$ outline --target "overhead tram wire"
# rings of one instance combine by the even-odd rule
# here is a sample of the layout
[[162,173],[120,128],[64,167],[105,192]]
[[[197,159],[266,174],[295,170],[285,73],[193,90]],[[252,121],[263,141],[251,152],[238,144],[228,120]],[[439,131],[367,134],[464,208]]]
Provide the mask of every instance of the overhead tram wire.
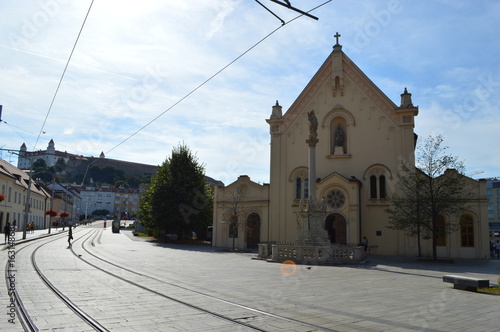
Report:
[[47,121],[52,108],[63,80],[68,67],[80,37],[82,32],[85,25],[91,9],[94,2],[94,0],[92,0],[89,7],[83,22],[79,31],[76,39],[74,43],[73,47],[69,56],[62,74],[60,78],[55,92],[52,99],[48,110],[41,128],[39,133],[38,134],[34,147],[35,148],[42,133],[45,125]]
[[[43,123],[41,127],[34,145],[34,150],[38,142],[43,131],[46,122],[50,113],[61,84],[66,72],[82,31],[87,19],[93,4],[94,0],[92,0],[74,44],[71,52],[64,69],[55,92],[48,110]],[[31,156],[30,160],[29,179],[27,189],[26,203],[24,215],[24,220],[22,228],[23,230],[23,234],[22,239],[26,239],[26,228],[29,217],[29,213],[30,209],[29,206],[32,182],[33,156]]]
[[[26,142],[31,145],[27,139],[18,131],[13,128],[15,127],[19,129],[22,130],[31,134],[34,134],[30,132],[19,127],[10,124],[5,121],[1,121],[4,123],[15,133],[25,141],[23,142]],[[34,150],[34,145],[33,148]]]
[[[300,14],[278,27],[262,38],[257,42],[230,62],[215,73],[192,90],[157,116],[127,137],[105,153],[106,155],[120,146],[150,125],[170,110],[176,106],[190,96],[233,64],[241,58],[276,32],[282,28],[286,25],[292,22],[305,15],[306,14]],[[325,5],[334,0],[328,0],[306,12],[307,13],[311,12]]]

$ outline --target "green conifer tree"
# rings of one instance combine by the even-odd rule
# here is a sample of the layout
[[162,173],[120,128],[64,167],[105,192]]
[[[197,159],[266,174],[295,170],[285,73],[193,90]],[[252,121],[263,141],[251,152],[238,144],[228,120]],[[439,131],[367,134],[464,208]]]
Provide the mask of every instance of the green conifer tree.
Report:
[[213,201],[210,188],[207,186],[204,168],[186,146],[182,144],[173,149],[172,153],[159,168],[156,175],[152,177],[150,185],[144,193],[140,205],[140,214],[143,224],[161,239],[166,240],[165,234],[172,233],[181,238],[190,236],[193,231],[200,235],[204,235],[208,225],[212,224],[212,217]]

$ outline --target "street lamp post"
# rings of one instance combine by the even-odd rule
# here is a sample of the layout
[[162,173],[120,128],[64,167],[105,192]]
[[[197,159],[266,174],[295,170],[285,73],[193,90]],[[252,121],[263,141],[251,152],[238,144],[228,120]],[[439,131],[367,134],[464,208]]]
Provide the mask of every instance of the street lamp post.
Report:
[[26,230],[29,217],[29,215],[31,204],[30,205],[31,195],[32,176],[33,162],[33,156],[31,156],[30,159],[30,168],[28,186],[27,196],[26,200],[23,227],[22,225],[23,231],[23,235],[22,239],[26,239]]
[[[55,177],[53,177],[53,182],[51,190],[51,198],[50,211],[53,211],[53,206],[55,186]],[[51,232],[52,220],[52,215],[50,215],[49,218],[49,227],[48,234],[52,233]]]

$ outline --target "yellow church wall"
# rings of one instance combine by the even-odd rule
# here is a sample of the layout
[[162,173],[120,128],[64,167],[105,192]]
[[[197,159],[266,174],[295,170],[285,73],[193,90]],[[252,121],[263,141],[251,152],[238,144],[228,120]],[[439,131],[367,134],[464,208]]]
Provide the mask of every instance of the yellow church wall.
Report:
[[[375,175],[378,182],[382,174],[385,178],[386,198],[396,191],[397,172],[403,161],[414,165],[414,119],[419,109],[411,104],[411,95],[405,91],[401,96],[401,105],[397,107],[341,50],[340,45],[336,45],[333,51],[301,93],[284,114],[278,102],[273,106],[270,118],[266,120],[270,126],[271,146],[270,183],[265,190],[253,185],[248,185],[255,194],[253,199],[247,199],[247,207],[252,207],[262,215],[261,241],[293,242],[298,239],[296,214],[307,202],[296,197],[296,178],[308,178],[310,146],[306,143],[311,134],[308,113],[313,111],[318,123],[316,131],[318,141],[315,147],[316,179],[310,179],[316,187],[316,197],[319,203],[334,190],[343,193],[345,201],[341,207],[326,207],[327,214],[337,214],[345,219],[346,243],[357,245],[365,235],[368,239],[372,254],[385,255],[416,256],[418,252],[417,241],[403,232],[388,229],[389,222],[385,209],[389,207],[387,199],[379,196],[371,198],[370,177]],[[471,208],[476,222],[474,226],[477,245],[473,248],[463,248],[460,244],[460,232],[450,234],[447,246],[438,248],[438,256],[443,257],[459,257],[482,258],[486,252],[483,243],[487,243],[487,214],[485,200],[477,199]],[[233,186],[240,186],[250,179],[240,177],[236,182],[224,188],[218,188],[214,213],[214,224],[221,219],[220,203],[227,199],[223,195]],[[228,247],[230,242],[225,231],[218,226],[217,243]],[[342,146],[336,146],[336,127],[342,126],[344,137]],[[422,254],[429,257],[432,253],[431,242],[422,240]],[[475,188],[475,197],[480,197],[482,184],[471,179],[471,183]],[[238,246],[246,246],[244,237],[237,239]]]
[[258,242],[262,242],[269,241],[270,232],[269,227],[269,185],[265,184],[261,185],[250,180],[250,176],[242,175],[234,182],[227,186],[218,186],[214,188],[213,238],[212,245],[218,247],[233,247],[233,238],[229,238],[229,229],[230,221],[227,216],[233,212],[238,215],[238,235],[234,240],[234,244],[235,248],[245,248],[249,247],[248,238],[249,231],[248,218],[251,214],[257,214],[259,218],[259,237]]

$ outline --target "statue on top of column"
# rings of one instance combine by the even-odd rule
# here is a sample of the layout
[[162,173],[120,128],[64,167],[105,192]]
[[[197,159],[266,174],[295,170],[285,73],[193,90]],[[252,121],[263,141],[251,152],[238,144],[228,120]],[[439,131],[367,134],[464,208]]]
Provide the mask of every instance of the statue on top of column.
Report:
[[318,135],[317,132],[318,125],[318,121],[313,111],[306,113],[308,114],[309,126],[309,139],[313,141],[315,141],[316,140]]

